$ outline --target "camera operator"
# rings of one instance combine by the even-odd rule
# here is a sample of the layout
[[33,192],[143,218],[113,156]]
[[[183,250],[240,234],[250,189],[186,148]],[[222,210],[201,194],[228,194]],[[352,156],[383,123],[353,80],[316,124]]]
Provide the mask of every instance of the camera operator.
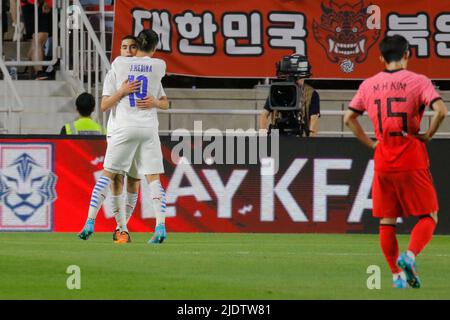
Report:
[[[290,74],[288,78],[295,78],[295,84],[300,92],[301,98],[299,101],[300,105],[298,106],[303,114],[308,118],[309,130],[308,136],[316,136],[318,132],[318,120],[320,116],[320,97],[316,90],[310,85],[305,83],[305,77],[311,76],[309,63],[307,69],[301,76],[293,77]],[[264,108],[260,115],[260,129],[265,130],[269,129],[269,116],[271,116],[271,126],[275,127],[280,111],[272,109],[270,103],[270,94],[265,103]],[[283,74],[283,61],[277,64],[277,77],[280,79],[286,79],[286,74]],[[282,58],[287,61],[291,58],[296,58],[303,62],[307,62],[306,57],[298,55],[292,55],[289,57]],[[284,70],[288,75],[290,72]]]

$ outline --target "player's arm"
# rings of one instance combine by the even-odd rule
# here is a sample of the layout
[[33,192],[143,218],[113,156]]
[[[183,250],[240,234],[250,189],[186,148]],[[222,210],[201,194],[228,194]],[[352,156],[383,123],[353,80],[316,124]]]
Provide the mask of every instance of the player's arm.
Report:
[[319,114],[315,114],[310,116],[310,136],[313,137],[317,135],[318,131],[319,118]]
[[139,90],[140,86],[140,82],[136,80],[132,82],[128,82],[128,80],[125,80],[119,89],[111,95],[105,95],[102,97],[101,106],[101,110],[104,112],[115,106],[123,97],[131,93],[137,92]]
[[264,109],[263,109],[260,115],[259,123],[260,125],[260,129],[264,129],[263,130],[268,128],[269,118],[271,113],[268,110]]
[[141,109],[147,109],[156,108],[164,110],[166,110],[170,107],[169,101],[163,88],[162,84],[159,84],[158,92],[156,96],[156,97],[150,95],[141,100],[137,100],[137,107]]
[[270,108],[269,97],[267,97],[262,111],[259,118],[259,129],[262,130],[266,130],[268,129],[269,119],[270,116],[272,111]]
[[167,110],[169,107],[169,101],[167,97],[168,96],[162,96],[159,100],[159,106],[158,108],[163,110]]
[[415,136],[420,140],[424,142],[427,142],[432,138],[439,128],[441,124],[445,118],[448,112],[448,110],[444,103],[442,99],[438,99],[440,100],[434,101],[430,107],[434,110],[434,115],[431,121],[430,125],[428,129],[424,134],[419,134]]
[[367,146],[372,149],[375,149],[376,145],[377,145],[378,141],[374,141],[367,136],[360,124],[357,118],[361,115],[360,114],[350,109],[349,108],[344,116],[344,121],[345,125],[349,128],[360,141]]
[[[137,101],[137,107],[140,109],[148,109],[155,108],[165,110],[169,109],[170,104],[163,87],[161,83],[159,83],[158,91],[157,92],[156,97],[151,95],[147,96],[143,99]],[[160,59],[160,63],[161,71],[160,69],[161,80],[165,76],[166,72],[166,65],[164,61]]]
[[312,137],[317,136],[318,132],[319,125],[320,111],[320,98],[318,93],[314,90],[312,95],[311,98],[309,113],[310,114],[309,121],[310,137]]
[[156,97],[151,96],[147,96],[147,97],[141,100],[137,100],[137,107],[141,109],[147,109],[156,108],[164,110],[167,110],[169,107],[169,101],[167,97],[168,96],[163,96],[159,99],[154,98]]

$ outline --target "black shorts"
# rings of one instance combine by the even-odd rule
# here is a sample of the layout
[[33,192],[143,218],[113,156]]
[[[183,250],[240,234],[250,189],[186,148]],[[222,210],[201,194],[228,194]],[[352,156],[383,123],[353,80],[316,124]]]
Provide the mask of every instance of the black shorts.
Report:
[[[34,5],[30,4],[27,4],[22,7],[22,12],[24,20],[26,35],[27,38],[31,38],[35,31],[35,22],[34,18],[35,12]],[[38,33],[48,33],[50,37],[52,33],[52,12],[46,13],[42,13],[42,6],[38,6]]]

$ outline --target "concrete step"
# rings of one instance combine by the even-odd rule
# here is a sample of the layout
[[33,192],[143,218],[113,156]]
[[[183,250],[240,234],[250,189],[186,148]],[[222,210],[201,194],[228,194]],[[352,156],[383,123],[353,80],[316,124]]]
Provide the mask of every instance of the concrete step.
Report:
[[164,89],[169,99],[173,100],[178,99],[196,99],[219,100],[255,100],[255,96],[256,92],[254,89],[190,89],[170,88]]
[[74,121],[78,116],[76,112],[59,112],[55,113],[33,112],[26,112],[21,115],[21,128],[22,134],[59,134],[62,127],[64,125],[68,122]]
[[249,109],[253,110],[257,107],[256,100],[221,100],[211,99],[205,100],[195,99],[197,100],[191,99],[192,100],[182,99],[184,100],[178,99],[180,100],[171,100],[171,108],[176,109]]
[[[350,102],[356,93],[358,91],[354,90],[328,90],[318,89],[317,91],[320,97],[321,101],[338,101],[346,103]],[[444,101],[450,101],[450,93],[449,91],[437,90],[439,94],[440,94]]]
[[[32,80],[18,80],[13,82],[16,89],[21,96],[26,97],[50,97],[48,96],[57,97],[71,97],[75,96],[73,89],[65,81],[51,80],[42,81]],[[6,81],[2,80],[0,83],[0,99],[5,91],[5,86],[9,91],[9,88]]]
[[[6,61],[13,60],[17,60],[17,42],[7,40],[3,42],[3,54],[5,58],[4,60]],[[31,46],[31,40],[25,41],[22,40],[19,44],[20,54],[20,59],[23,60],[27,60],[28,58],[28,53],[29,49]]]
[[[45,97],[34,97],[20,96],[23,103],[23,112],[40,112],[47,113],[70,112],[76,112],[75,102],[75,98],[69,97],[55,97],[51,96]],[[6,110],[6,106],[9,104],[15,106],[14,109],[18,109],[18,105],[14,103],[13,97],[6,97],[6,104],[4,103],[5,99],[2,97],[0,97],[0,110]]]
[[[250,128],[254,128],[257,123],[257,116],[253,115],[188,115],[180,115],[176,114],[171,116],[170,124],[172,129],[181,129],[194,130],[194,121],[202,121],[202,130],[206,130],[212,128],[221,130],[232,129],[242,129],[246,130]],[[166,126],[166,123],[160,121],[160,129],[164,130]]]
[[[265,101],[269,93],[270,86],[259,86],[254,89],[189,89],[167,88],[165,90],[170,100],[250,100]],[[334,101],[349,102],[357,92],[357,90],[336,90],[316,89],[320,96],[321,100],[326,101]],[[450,101],[450,92],[446,91],[438,90],[445,102],[446,101]]]
[[[320,104],[321,111],[322,110],[346,110],[348,105],[348,101],[337,101],[335,100],[329,101],[321,99]],[[257,108],[258,110],[262,110],[265,104],[266,100],[264,99],[265,100],[260,100],[256,101]]]

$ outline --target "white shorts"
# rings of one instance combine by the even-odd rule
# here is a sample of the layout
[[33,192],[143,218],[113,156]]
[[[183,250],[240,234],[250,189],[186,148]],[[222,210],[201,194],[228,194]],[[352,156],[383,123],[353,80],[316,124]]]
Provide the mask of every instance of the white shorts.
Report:
[[142,128],[127,127],[123,128],[117,128],[108,140],[107,148],[104,163],[104,169],[111,172],[121,174],[126,174],[134,178],[139,178],[139,175],[158,174],[164,173],[163,161],[158,131],[153,128]]
[[[116,171],[115,173],[121,174],[121,175],[133,178],[139,180],[141,179],[141,177],[138,172],[137,160],[135,159],[133,159],[132,164],[128,172],[122,171],[124,172],[120,172]],[[111,136],[107,136],[106,139],[109,146]],[[108,169],[111,170],[113,169]]]

